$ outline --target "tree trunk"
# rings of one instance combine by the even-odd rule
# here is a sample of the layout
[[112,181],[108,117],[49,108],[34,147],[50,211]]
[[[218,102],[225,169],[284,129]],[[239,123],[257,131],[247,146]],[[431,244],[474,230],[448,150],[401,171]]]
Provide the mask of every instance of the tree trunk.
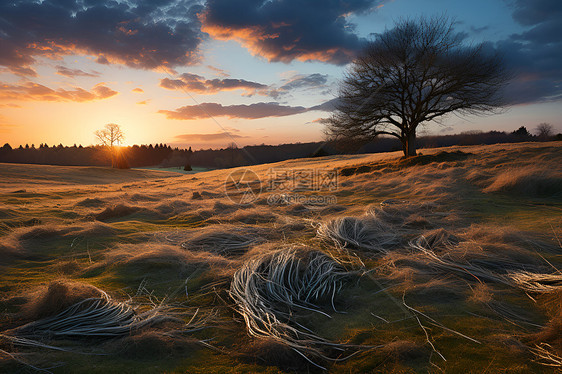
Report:
[[115,150],[113,146],[111,146],[110,149],[111,160],[112,168],[116,168],[116,157]]
[[417,155],[416,154],[416,136],[415,131],[414,131],[407,135],[406,134],[405,142],[403,148],[404,153],[405,157],[409,157]]

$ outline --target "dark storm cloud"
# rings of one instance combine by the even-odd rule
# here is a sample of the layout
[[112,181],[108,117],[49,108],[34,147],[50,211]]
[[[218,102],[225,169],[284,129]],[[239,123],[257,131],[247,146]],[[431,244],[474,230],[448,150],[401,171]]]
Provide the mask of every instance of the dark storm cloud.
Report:
[[37,75],[32,67],[37,57],[59,58],[64,55],[77,53],[95,55],[99,63],[117,63],[137,68],[151,69],[163,65],[171,67],[191,64],[198,60],[198,47],[202,38],[199,21],[196,14],[202,9],[191,0],[131,0],[126,2],[79,0],[45,0],[41,2],[28,0],[21,1],[0,1],[0,64],[7,67],[16,74],[32,76]]
[[226,78],[224,79],[205,79],[204,77],[194,74],[184,73],[177,79],[171,79],[165,78],[160,81],[160,86],[167,89],[184,89],[189,91],[207,94],[218,93],[216,92],[240,89],[244,90],[248,94],[252,94],[259,90],[267,89],[267,85],[241,79]]
[[261,102],[248,105],[230,105],[224,106],[218,103],[202,103],[198,105],[184,106],[172,111],[168,110],[161,110],[157,113],[165,114],[168,119],[187,120],[204,119],[210,116],[215,117],[241,118],[246,119],[256,119],[270,117],[280,117],[294,115],[316,110],[329,111],[333,110],[332,100],[329,102],[308,108],[300,106],[295,106],[281,105],[275,102]]
[[351,14],[360,14],[371,10],[382,2],[378,0],[312,0],[308,1],[294,0],[280,0],[276,1],[260,0],[208,0],[201,17],[203,24],[203,31],[218,39],[237,39],[255,55],[263,56],[271,61],[289,62],[295,59],[304,61],[315,60],[338,64],[344,64],[350,61],[363,42],[354,32],[353,24],[349,23],[346,17]]
[[508,86],[506,92],[506,98],[510,104],[525,104],[558,100],[562,99],[562,88],[559,84],[562,80],[562,39],[562,2],[558,0],[547,0],[525,1],[519,0],[514,3],[513,19],[525,26],[526,30],[497,43],[498,48],[504,52],[506,62],[516,76]]
[[513,39],[525,42],[543,44],[554,43],[558,43],[561,41],[562,29],[562,22],[561,24],[562,17],[559,19],[554,19],[542,22],[537,24],[530,29],[520,34],[513,35]]
[[515,9],[512,14],[515,21],[525,26],[532,26],[549,20],[560,19],[562,12],[561,2],[558,0],[516,0],[513,5],[514,5]]

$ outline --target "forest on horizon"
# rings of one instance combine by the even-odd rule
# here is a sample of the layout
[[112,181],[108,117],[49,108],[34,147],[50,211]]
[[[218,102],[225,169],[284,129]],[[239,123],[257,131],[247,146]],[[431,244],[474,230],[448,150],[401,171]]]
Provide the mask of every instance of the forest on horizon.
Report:
[[[298,143],[275,145],[253,145],[238,148],[233,144],[228,147],[219,149],[204,149],[193,151],[164,144],[135,145],[120,148],[120,152],[130,167],[184,167],[188,164],[195,167],[216,168],[225,168],[283,161],[288,159],[325,156],[350,153],[360,154],[398,151],[402,148],[398,139],[382,137],[375,141],[367,143],[355,149],[343,148],[333,141],[323,142]],[[6,142],[0,149],[0,163],[17,163],[74,166],[111,166],[111,156],[106,147],[98,145],[85,147],[81,145],[65,146],[61,144],[54,146],[42,144],[38,147],[27,145],[14,148]],[[524,126],[510,133],[497,131],[482,132],[476,131],[452,135],[422,136],[418,138],[419,148],[434,148],[458,145],[472,145],[521,142],[562,140],[562,134],[546,136],[532,135]]]

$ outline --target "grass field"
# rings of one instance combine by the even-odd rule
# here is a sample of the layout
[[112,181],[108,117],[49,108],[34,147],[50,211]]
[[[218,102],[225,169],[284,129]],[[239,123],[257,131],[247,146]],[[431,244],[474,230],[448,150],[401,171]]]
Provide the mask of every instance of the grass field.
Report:
[[[261,193],[249,205],[232,202],[242,196],[224,188],[232,169],[185,174],[154,170],[118,170],[101,168],[0,164],[0,372],[111,373],[187,372],[191,373],[372,372],[530,373],[560,371],[562,359],[562,142],[423,149],[418,157],[402,160],[399,153],[327,157],[295,160],[249,167],[261,181]],[[297,190],[282,192],[308,199],[329,195],[331,204],[311,205],[279,199],[280,191],[267,189],[272,170],[337,170],[337,189],[314,191],[297,185]],[[248,183],[257,192],[258,180]]]

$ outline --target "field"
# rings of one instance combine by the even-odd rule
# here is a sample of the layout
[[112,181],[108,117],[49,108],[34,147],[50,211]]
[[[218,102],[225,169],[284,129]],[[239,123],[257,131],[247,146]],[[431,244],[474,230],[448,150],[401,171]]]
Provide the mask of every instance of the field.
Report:
[[[249,167],[258,178],[242,184],[257,194],[248,204],[237,204],[247,190],[224,189],[232,169],[183,174],[166,171],[0,164],[0,372],[106,373],[179,372],[197,373],[364,372],[498,372],[519,373],[560,371],[562,364],[562,148],[561,142],[422,149],[422,155],[404,161],[398,153],[310,158]],[[337,170],[336,187],[314,190],[296,182],[291,191],[268,187],[274,171]],[[320,196],[330,198],[330,204],[308,204]],[[289,201],[291,196],[298,196],[302,202]]]

